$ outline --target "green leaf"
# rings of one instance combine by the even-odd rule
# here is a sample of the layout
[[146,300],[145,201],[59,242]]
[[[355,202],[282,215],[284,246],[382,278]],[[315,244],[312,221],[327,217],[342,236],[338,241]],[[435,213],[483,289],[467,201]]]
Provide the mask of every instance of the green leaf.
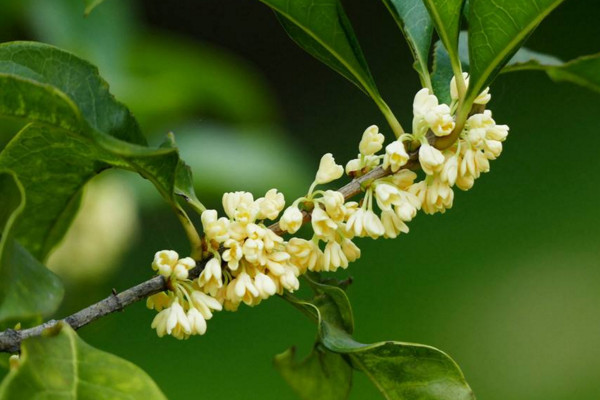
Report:
[[347,357],[354,369],[364,372],[386,399],[393,400],[417,399],[422,400],[474,400],[473,393],[456,363],[447,355],[441,351],[432,347],[418,344],[390,341],[368,344],[363,344],[354,340],[350,333],[345,330],[343,321],[340,317],[350,305],[346,298],[345,305],[339,297],[336,301],[321,291],[312,302],[299,301],[288,296],[287,298],[306,313],[317,320],[320,343],[329,350]]
[[463,4],[463,0],[422,0],[427,8],[432,19],[436,30],[443,44],[448,52],[455,75],[460,69],[460,63],[458,55],[458,42],[460,27],[460,23]]
[[86,16],[90,14],[93,10],[95,8],[105,1],[103,0],[84,0],[85,6],[85,12],[84,12]]
[[502,73],[529,70],[538,70],[546,72],[552,80],[559,82],[563,81],[573,83],[600,93],[600,53],[580,57],[565,63],[559,59],[551,55],[536,52],[522,47],[502,71]]
[[312,55],[344,76],[367,94],[376,99],[380,98],[378,92],[357,40],[339,0],[260,0],[275,11],[284,28],[292,39],[301,47]]
[[[135,171],[152,183],[177,212],[190,236],[194,235],[190,220],[177,203],[176,192],[198,201],[189,184],[178,189],[176,180],[183,175],[178,171],[183,164],[173,144],[159,149],[148,148],[135,120],[127,108],[116,101],[108,91],[108,85],[99,76],[96,68],[68,53],[43,44],[17,42],[0,45],[0,115],[23,118],[42,124],[28,126],[10,142],[0,156],[0,167],[12,169],[22,181],[26,192],[31,199],[17,233],[17,239],[23,242],[38,259],[44,259],[52,248],[62,237],[73,215],[82,186],[97,173],[111,166]],[[30,157],[33,151],[38,157]]]
[[304,400],[343,400],[348,398],[352,382],[352,368],[341,355],[329,351],[318,344],[307,357],[301,361],[295,361],[295,349],[291,348],[275,357],[274,362],[276,368],[300,398]]
[[23,400],[45,399],[84,400],[110,399],[119,400],[162,400],[167,399],[151,378],[140,368],[125,360],[92,347],[79,338],[69,326],[61,323],[58,327],[53,328],[53,332],[47,332],[44,336],[27,339],[23,342],[20,365],[16,370],[11,370],[0,386],[0,400],[18,399]]
[[486,86],[488,86],[504,66],[514,55],[542,20],[565,0],[539,0],[525,1],[503,0],[471,0],[468,19],[469,25],[469,37],[470,81],[467,96],[469,104]]
[[415,60],[414,66],[420,76],[421,80],[423,86],[431,88],[431,81],[429,71],[429,53],[431,45],[433,30],[433,24],[426,8],[421,0],[383,0],[406,39]]
[[14,174],[7,171],[0,171],[0,227],[2,227],[2,234],[0,242],[0,322],[29,319],[41,315],[47,316],[53,313],[59,306],[63,296],[64,290],[59,278],[38,262],[35,258],[16,242],[14,238],[13,227],[25,208],[25,196],[23,188]]

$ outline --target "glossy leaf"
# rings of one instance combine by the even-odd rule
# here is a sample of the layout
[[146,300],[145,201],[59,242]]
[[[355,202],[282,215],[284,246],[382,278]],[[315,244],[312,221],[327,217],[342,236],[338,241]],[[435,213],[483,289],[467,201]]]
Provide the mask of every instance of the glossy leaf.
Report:
[[542,20],[565,0],[539,0],[525,1],[503,0],[490,1],[486,0],[470,0],[468,20],[469,24],[469,51],[471,79],[467,96],[469,100],[474,99],[495,77],[514,55]]
[[371,344],[363,344],[354,340],[350,333],[345,330],[343,320],[339,317],[344,313],[343,309],[350,308],[350,304],[334,300],[322,291],[310,302],[294,300],[288,297],[298,307],[303,309],[305,313],[317,320],[320,343],[329,350],[347,357],[354,369],[364,372],[386,399],[393,400],[474,400],[473,393],[456,363],[447,355],[441,351],[429,346],[409,343],[390,341]]
[[565,63],[553,56],[522,48],[513,58],[503,70],[502,72],[511,72],[527,70],[538,70],[546,72],[552,80],[559,82],[563,81],[573,83],[600,93],[600,53],[591,55],[583,56]]
[[414,67],[420,75],[423,86],[431,88],[431,80],[429,72],[429,54],[431,45],[433,30],[433,24],[427,10],[424,5],[422,0],[383,0],[406,39],[413,54],[415,61]]
[[16,222],[25,208],[25,196],[23,188],[12,172],[2,171],[0,177],[0,225],[2,232],[0,243],[0,322],[16,320],[24,320],[42,315],[46,316],[52,314],[60,304],[63,296],[64,290],[59,278],[43,266],[28,252],[15,241],[13,231]]
[[31,338],[23,341],[20,365],[17,370],[11,370],[0,386],[0,400],[18,399],[22,400],[47,399],[78,400],[95,400],[99,399],[124,400],[162,400],[167,399],[150,377],[134,364],[108,353],[95,349],[80,339],[69,326],[61,324],[51,332],[47,332],[45,336]]
[[339,0],[260,0],[275,11],[284,28],[292,39],[301,47],[315,57],[341,74],[374,99],[380,98],[378,92],[357,40]]
[[[82,186],[94,175],[111,166],[135,171],[153,183],[161,194],[184,219],[188,217],[177,205],[176,192],[197,200],[189,185],[181,188],[176,187],[181,162],[177,149],[172,145],[157,149],[148,148],[135,120],[127,109],[115,100],[94,67],[70,54],[50,46],[34,43],[16,42],[0,45],[0,114],[43,123],[44,126],[27,126],[0,154],[0,167],[12,169],[22,179],[26,192],[31,199],[17,232],[17,239],[24,243],[38,259],[43,259],[63,235],[75,209],[74,205]],[[39,157],[26,157],[28,153],[39,152]],[[57,198],[53,198],[55,187],[60,187]],[[45,207],[46,200],[55,206]]]
[[452,65],[456,68],[460,66],[458,55],[458,41],[463,3],[463,0],[422,0],[427,8],[439,37],[449,54]]
[[352,382],[352,368],[341,355],[329,351],[317,345],[307,357],[301,361],[295,361],[295,349],[291,348],[275,357],[274,362],[276,368],[300,398],[304,400],[343,400],[348,398]]

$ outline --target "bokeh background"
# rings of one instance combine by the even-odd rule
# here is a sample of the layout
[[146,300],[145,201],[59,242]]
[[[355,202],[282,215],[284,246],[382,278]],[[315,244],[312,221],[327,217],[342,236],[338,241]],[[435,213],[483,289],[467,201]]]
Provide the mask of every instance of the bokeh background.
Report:
[[[444,215],[421,216],[411,223],[411,233],[392,241],[359,241],[364,256],[344,274],[355,278],[349,292],[354,307],[358,341],[397,340],[429,344],[447,351],[460,365],[480,400],[594,400],[600,397],[600,128],[600,95],[569,84],[554,84],[542,73],[518,73],[499,77],[492,87],[494,118],[512,128],[503,155],[468,193],[457,192],[454,208]],[[65,48],[97,64],[118,98],[131,106],[152,143],[157,145],[166,133],[173,130],[186,161],[193,167],[200,199],[211,207],[218,207],[222,191],[249,190],[259,195],[276,186],[290,199],[302,194],[311,181],[321,153],[332,152],[339,161],[354,157],[362,130],[374,122],[392,137],[376,107],[352,85],[293,45],[268,9],[257,1],[239,0],[108,0],[87,18],[83,18],[83,2],[76,0],[1,0],[0,40],[40,40]],[[137,363],[155,379],[170,399],[295,399],[272,365],[272,356],[295,344],[304,355],[314,340],[315,327],[294,309],[276,297],[256,308],[241,307],[238,313],[221,313],[210,321],[207,335],[180,342],[170,338],[159,340],[149,326],[154,314],[140,303],[82,329],[79,334],[90,344]],[[134,176],[110,171],[92,181],[72,233],[49,262],[68,286],[61,317],[108,295],[113,287],[120,291],[151,276],[149,265],[155,250],[169,248],[187,252],[186,241],[176,220],[148,183]],[[380,1],[344,0],[381,92],[405,126],[410,125],[412,96],[419,88],[407,45]],[[600,51],[600,3],[593,0],[568,0],[542,24],[528,42],[528,47],[567,59]],[[379,397],[363,375],[356,374],[352,399],[374,399]],[[19,121],[0,121],[0,147],[6,143],[21,125]]]

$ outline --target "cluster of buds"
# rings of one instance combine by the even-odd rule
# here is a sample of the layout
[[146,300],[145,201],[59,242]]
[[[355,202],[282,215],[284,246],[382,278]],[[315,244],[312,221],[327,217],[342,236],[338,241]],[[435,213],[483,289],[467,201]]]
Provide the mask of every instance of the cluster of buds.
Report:
[[[340,191],[318,189],[319,185],[328,184],[344,176],[344,170],[329,153],[322,157],[315,178],[306,195],[295,200],[286,209],[284,196],[273,188],[256,201],[250,192],[225,193],[222,200],[225,216],[219,217],[217,210],[205,210],[201,217],[204,233],[204,268],[196,280],[188,280],[188,271],[197,265],[191,258],[180,259],[174,251],[161,251],[156,254],[152,268],[169,280],[169,290],[150,297],[147,306],[159,311],[152,324],[159,336],[168,334],[180,339],[206,332],[206,321],[212,317],[212,311],[227,310],[236,311],[241,303],[253,306],[274,295],[298,290],[300,276],[308,271],[329,272],[345,267],[360,257],[361,252],[353,240],[358,237],[393,238],[410,230],[407,225],[421,209],[427,214],[442,213],[452,206],[454,197],[453,186],[468,191],[481,173],[489,171],[489,161],[497,158],[502,150],[502,144],[508,133],[508,126],[496,124],[489,109],[469,116],[455,144],[442,151],[430,144],[431,138],[449,136],[456,128],[455,115],[458,98],[455,80],[450,87],[452,99],[451,105],[441,104],[427,87],[416,94],[413,104],[413,132],[404,134],[383,148],[385,139],[376,126],[367,127],[361,139],[357,158],[348,162],[345,171],[350,178],[357,178],[380,166],[387,170],[386,176],[369,182],[363,187],[364,195],[360,202],[348,201]],[[405,147],[405,143],[418,147],[418,161],[424,174],[420,180],[418,174],[407,168],[411,158]],[[275,233],[266,223],[278,220],[279,230],[292,236],[287,240]],[[491,97],[488,88],[475,99],[476,105],[485,106]],[[309,219],[311,229],[298,236],[300,229]],[[468,85],[468,75],[462,77]]]

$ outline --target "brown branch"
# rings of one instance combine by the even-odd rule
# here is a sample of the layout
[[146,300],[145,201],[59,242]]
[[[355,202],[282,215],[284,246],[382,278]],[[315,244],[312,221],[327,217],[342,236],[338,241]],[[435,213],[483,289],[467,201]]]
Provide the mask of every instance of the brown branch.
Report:
[[[116,293],[67,317],[62,320],[76,330],[102,317],[121,310],[130,305],[157,293],[168,289],[166,280],[161,276],[156,276],[120,293]],[[56,320],[51,320],[29,329],[19,330],[8,329],[0,333],[0,352],[15,353],[19,351],[21,342],[30,337],[40,336],[45,329],[55,326],[60,321]],[[375,180],[391,174],[389,170],[379,167],[359,177],[339,189],[346,199],[353,197],[362,191],[364,186]],[[199,261],[197,267],[190,271],[190,278],[193,279],[199,276],[203,269],[206,261]],[[410,162],[403,168],[415,169],[416,153],[412,153]],[[285,233],[276,223],[268,227],[280,236]],[[305,212],[305,222],[310,221],[310,213]]]

